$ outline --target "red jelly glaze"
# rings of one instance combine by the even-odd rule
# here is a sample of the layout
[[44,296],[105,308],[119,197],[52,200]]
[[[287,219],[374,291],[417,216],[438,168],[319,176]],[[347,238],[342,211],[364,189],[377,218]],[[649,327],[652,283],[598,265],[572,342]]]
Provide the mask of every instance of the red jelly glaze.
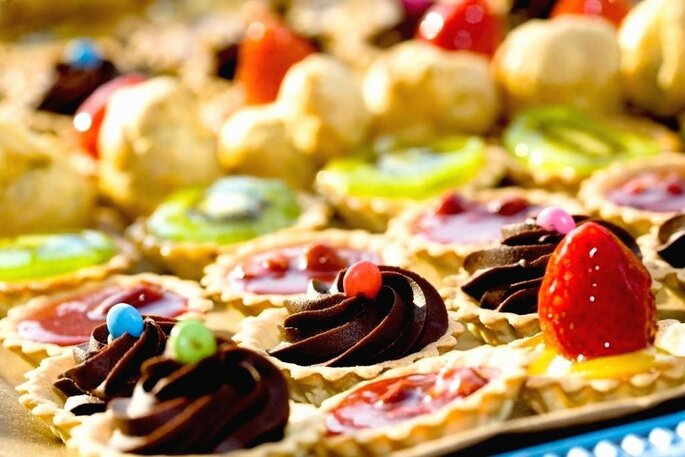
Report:
[[[452,194],[447,194],[439,204],[436,211],[423,214],[415,223],[414,231],[430,241],[444,244],[455,243],[461,244],[484,243],[499,240],[503,225],[523,222],[528,218],[536,215],[540,208],[518,197],[493,201],[486,205],[472,201],[467,201]],[[452,201],[456,199],[458,204]]]
[[618,188],[611,191],[607,194],[607,199],[620,206],[632,207],[636,209],[657,212],[677,212],[685,210],[685,178],[673,173],[664,173],[646,172],[637,175]]
[[326,422],[328,433],[332,435],[343,434],[363,429],[373,429],[392,425],[437,411],[455,400],[467,397],[485,386],[496,373],[495,369],[483,368],[457,367],[443,370],[439,373],[414,374],[373,382],[354,391],[327,415]]
[[84,294],[77,294],[61,298],[38,310],[20,322],[18,326],[18,332],[21,337],[28,340],[65,346],[74,345],[87,342],[93,329],[105,321],[107,312],[115,304],[124,302],[136,307],[143,315],[156,315],[168,317],[178,316],[187,310],[187,300],[176,293],[164,290],[152,283],[143,282],[139,285],[125,288],[115,285],[98,288]]
[[268,251],[253,257],[229,272],[228,277],[233,286],[239,291],[265,295],[270,294],[289,295],[305,293],[311,279],[332,283],[339,270],[346,268],[357,261],[366,260],[376,263],[380,262],[380,256],[376,253],[349,248],[332,247],[318,243],[310,245],[301,245]]

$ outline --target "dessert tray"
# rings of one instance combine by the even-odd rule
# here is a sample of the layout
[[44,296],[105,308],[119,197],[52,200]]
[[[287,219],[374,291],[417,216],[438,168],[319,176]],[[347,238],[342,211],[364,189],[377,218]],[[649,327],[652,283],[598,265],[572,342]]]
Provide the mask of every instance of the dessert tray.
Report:
[[[656,412],[685,398],[685,3],[681,0],[248,0],[55,2],[39,1],[0,3],[0,407],[0,454],[111,457],[146,455],[311,456],[493,454],[605,424]],[[676,438],[683,417],[669,416],[657,433],[651,421],[579,437],[575,452],[596,452],[601,441],[618,454],[655,455],[653,433]],[[634,426],[643,450],[621,452],[619,435]],[[521,451],[569,453],[569,441]]]

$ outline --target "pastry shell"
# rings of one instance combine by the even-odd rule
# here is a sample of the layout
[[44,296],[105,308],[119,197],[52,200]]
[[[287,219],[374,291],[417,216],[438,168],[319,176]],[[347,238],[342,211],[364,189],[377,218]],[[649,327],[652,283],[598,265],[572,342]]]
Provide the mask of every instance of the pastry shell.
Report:
[[[406,257],[413,260],[430,262],[445,275],[456,273],[462,265],[464,260],[470,253],[490,247],[498,242],[465,244],[457,243],[441,243],[429,240],[413,231],[413,227],[417,220],[436,205],[437,200],[433,200],[429,203],[409,209],[390,222],[388,230],[388,236],[397,242]],[[463,195],[468,199],[483,203],[495,199],[509,197],[522,198],[533,204],[549,206],[558,206],[574,214],[582,214],[583,210],[579,203],[570,197],[563,194],[548,192],[536,189],[509,188],[475,190],[464,192]]]
[[77,287],[86,282],[100,280],[113,274],[121,272],[129,268],[138,258],[138,253],[129,243],[115,237],[114,241],[117,247],[117,251],[105,264],[94,265],[79,269],[75,271],[52,277],[16,282],[0,282],[0,316],[5,316],[12,307],[22,304],[35,297]]
[[468,280],[468,275],[463,273],[445,278],[446,289],[442,292],[449,310],[455,311],[457,320],[465,325],[468,330],[476,337],[491,345],[504,345],[519,339],[532,336],[540,332],[538,313],[533,313],[520,315],[515,313],[499,311],[481,308],[474,300],[461,290],[461,285]]
[[351,231],[336,229],[329,229],[324,231],[308,231],[288,233],[278,233],[261,237],[251,241],[224,249],[214,262],[206,268],[202,283],[212,297],[229,307],[234,308],[246,315],[256,316],[266,309],[283,307],[286,301],[300,298],[306,294],[287,295],[279,294],[259,294],[232,288],[227,276],[237,266],[254,256],[270,250],[308,244],[315,242],[321,242],[333,247],[358,249],[376,253],[384,264],[395,265],[390,259],[389,245],[381,235],[373,235],[360,230]]
[[[399,423],[377,429],[363,430],[344,435],[326,436],[317,447],[317,455],[351,456],[356,455],[384,455],[434,439],[448,435],[453,436],[456,441],[459,432],[480,426],[505,421],[511,413],[526,375],[527,351],[506,347],[481,347],[463,352],[453,352],[440,356],[421,360],[409,367],[394,369],[383,374],[380,378],[360,384],[358,387],[383,379],[417,373],[430,373],[451,366],[494,367],[500,370],[500,374],[480,389],[467,397],[459,399],[432,413],[424,415]],[[320,406],[323,412],[332,409],[349,395],[349,390],[327,400]]]
[[[573,168],[568,168],[561,172],[555,173],[546,172],[540,169],[533,169],[510,155],[508,159],[509,172],[515,181],[524,185],[529,185],[531,183],[551,189],[576,191],[586,177],[578,174]],[[677,135],[664,127],[647,120],[623,116],[610,118],[610,122],[619,129],[645,134],[655,140],[659,144],[661,151],[674,151],[680,149],[682,143]],[[630,159],[629,162],[619,161],[610,166],[619,166],[639,159]],[[580,201],[587,207],[588,203],[581,195]],[[657,161],[665,156],[660,155],[655,157]],[[594,173],[592,177],[601,172],[601,170]]]
[[677,213],[671,212],[658,212],[643,210],[625,206],[620,206],[608,200],[606,194],[632,178],[647,171],[675,173],[685,177],[685,156],[677,153],[666,153],[660,155],[636,160],[625,163],[617,163],[606,169],[596,172],[588,179],[582,183],[578,196],[588,211],[599,216],[604,219],[627,227],[635,234],[645,234],[654,226],[659,226]]
[[643,254],[643,261],[653,279],[676,292],[681,294],[685,293],[685,268],[677,268],[672,266],[666,261],[660,257],[657,251],[661,244],[658,238],[658,234],[659,226],[653,226],[647,234],[643,235],[637,239],[638,244]]
[[[144,256],[161,265],[180,277],[186,279],[200,280],[205,267],[212,263],[223,247],[213,242],[196,243],[192,242],[177,242],[160,238],[148,231],[145,219],[138,219],[127,231],[127,235],[140,249]],[[294,225],[277,231],[287,233],[307,229],[314,229],[324,226],[328,221],[328,208],[316,198],[305,194],[298,194],[298,200],[303,211]]]
[[[384,232],[390,220],[406,210],[418,205],[420,201],[403,198],[361,197],[346,195],[327,183],[325,177],[325,171],[321,171],[317,176],[315,187],[320,194],[324,196],[346,222],[353,228],[361,228],[373,232]],[[487,147],[485,162],[477,175],[471,180],[459,187],[466,189],[490,187],[499,181],[506,171],[506,155],[501,148],[490,145]]]
[[249,317],[241,321],[238,332],[232,339],[239,345],[256,351],[264,355],[281,370],[288,382],[291,398],[295,401],[306,402],[319,406],[323,400],[348,389],[362,381],[372,379],[390,369],[410,365],[420,359],[436,356],[452,349],[456,346],[458,336],[464,332],[464,327],[449,316],[449,325],[445,334],[436,341],[426,346],[420,351],[398,359],[366,366],[340,367],[306,366],[283,362],[267,353],[282,343],[280,328],[288,314],[286,308],[275,308],[266,310],[256,317]]
[[[567,409],[612,400],[645,396],[681,385],[685,379],[685,358],[671,354],[668,347],[673,346],[671,333],[671,342],[664,339],[666,329],[674,324],[683,326],[675,321],[659,321],[659,328],[654,346],[666,352],[657,355],[658,365],[651,370],[622,378],[587,379],[579,376],[569,375],[562,376],[544,375],[529,375],[522,392],[523,400],[538,413]],[[539,344],[531,356],[544,347]],[[524,340],[516,345],[525,346],[528,342]],[[679,332],[682,337],[682,327]]]
[[19,323],[25,318],[46,307],[52,307],[55,301],[91,292],[110,285],[116,285],[124,287],[136,285],[145,282],[159,285],[166,290],[175,292],[187,299],[187,311],[176,318],[182,319],[196,317],[211,310],[214,303],[206,297],[206,292],[196,283],[170,276],[165,276],[147,273],[130,276],[118,275],[99,281],[92,281],[70,290],[34,298],[22,305],[11,309],[6,318],[0,320],[0,340],[4,347],[20,355],[33,365],[37,365],[44,358],[71,352],[72,346],[62,346],[55,344],[39,342],[25,339],[18,332]]
[[[313,406],[291,402],[289,423],[285,431],[285,436],[281,441],[262,444],[253,448],[243,449],[221,454],[225,456],[236,457],[268,457],[306,456],[315,444],[320,440],[325,428],[320,414]],[[112,416],[107,412],[90,416],[81,426],[74,430],[72,438],[66,443],[71,455],[82,457],[134,457],[140,454],[125,453],[108,447],[106,443],[112,433]],[[185,454],[191,457],[200,457],[196,454]]]

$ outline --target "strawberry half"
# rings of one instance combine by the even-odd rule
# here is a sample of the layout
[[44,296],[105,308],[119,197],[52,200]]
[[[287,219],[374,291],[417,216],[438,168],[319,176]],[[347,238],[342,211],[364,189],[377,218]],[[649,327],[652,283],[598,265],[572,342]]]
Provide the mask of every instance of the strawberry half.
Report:
[[315,52],[313,46],[305,39],[297,35],[285,25],[272,16],[265,16],[260,19],[250,23],[239,49],[238,66],[236,73],[237,80],[243,85],[246,95],[246,99],[249,104],[260,104],[273,102],[277,97],[281,82],[291,66]]
[[608,229],[589,221],[570,232],[555,250],[548,264],[539,293],[539,320],[546,342],[557,350],[563,356],[570,359],[586,359],[632,352],[647,347],[653,343],[657,327],[655,300],[650,290],[651,280],[650,275],[640,260],[616,237]]

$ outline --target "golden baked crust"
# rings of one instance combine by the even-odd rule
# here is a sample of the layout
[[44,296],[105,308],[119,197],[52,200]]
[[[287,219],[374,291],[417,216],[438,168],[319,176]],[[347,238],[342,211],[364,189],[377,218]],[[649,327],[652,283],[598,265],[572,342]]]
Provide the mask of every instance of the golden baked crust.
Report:
[[622,54],[621,63],[621,71],[623,86],[629,99],[635,104],[655,114],[662,116],[676,115],[685,110],[685,3],[677,0],[645,0],[637,4],[622,21],[618,36]]
[[174,191],[190,186],[208,184],[220,176],[220,169],[216,155],[216,140],[198,116],[196,100],[178,81],[170,77],[157,77],[136,85],[118,90],[111,98],[99,135],[98,143],[100,154],[100,191],[131,217],[150,213],[167,196]]
[[317,169],[316,160],[297,149],[291,140],[283,113],[273,105],[244,107],[237,111],[223,126],[219,135],[219,146],[218,155],[219,161],[224,170],[233,173],[280,179],[294,189],[307,190],[311,188]]
[[416,353],[408,355],[402,358],[366,366],[340,367],[304,366],[283,362],[276,358],[268,355],[269,351],[282,344],[280,328],[289,312],[283,307],[264,310],[259,316],[246,318],[240,324],[238,333],[232,338],[238,345],[254,350],[264,355],[281,370],[288,382],[291,398],[296,401],[311,403],[318,406],[325,399],[350,388],[362,381],[375,378],[380,374],[392,368],[407,366],[418,360],[438,355],[455,348],[458,336],[464,332],[463,326],[450,317],[448,330],[441,338]]
[[215,261],[206,268],[202,283],[209,294],[229,308],[237,309],[245,315],[257,315],[266,309],[284,307],[285,301],[301,298],[306,294],[287,295],[273,294],[263,295],[231,288],[227,275],[237,266],[243,262],[260,253],[275,249],[315,243],[322,243],[332,247],[352,248],[372,252],[378,254],[383,264],[396,265],[392,260],[391,247],[382,235],[374,235],[358,230],[353,231],[334,229],[328,229],[323,231],[310,231],[278,233],[261,237],[251,241],[223,249]]
[[96,185],[84,170],[79,169],[80,164],[58,155],[62,151],[52,151],[53,144],[46,138],[34,135],[23,126],[0,119],[0,218],[3,222],[0,226],[0,236],[14,236],[29,233],[43,233],[85,227],[90,223],[96,197]]
[[499,98],[495,82],[491,74],[488,59],[476,54],[445,51],[430,44],[412,40],[393,47],[378,57],[365,73],[363,87],[364,99],[368,108],[376,118],[378,131],[383,134],[389,134],[408,142],[422,143],[442,134],[466,133],[481,134],[489,131],[499,115]]
[[144,273],[132,276],[117,275],[101,280],[87,282],[78,287],[53,294],[38,296],[19,306],[12,308],[4,319],[0,320],[0,340],[4,347],[19,354],[35,366],[44,358],[71,352],[71,346],[62,346],[54,344],[37,342],[25,339],[18,333],[18,325],[25,318],[61,299],[89,293],[110,285],[117,285],[123,287],[132,286],[145,282],[159,285],[165,290],[175,292],[187,299],[187,311],[176,318],[181,319],[196,317],[213,309],[213,302],[206,298],[207,293],[195,282],[184,280],[171,276],[163,276],[150,273]]
[[568,104],[591,111],[610,112],[618,111],[621,103],[620,66],[620,53],[614,29],[606,20],[584,16],[562,16],[552,21],[531,20],[513,30],[497,50],[493,60],[493,67],[497,80],[506,91],[508,110],[512,112],[532,105],[544,103],[559,103]]
[[350,390],[326,400],[321,407],[323,413],[332,409],[357,388],[379,380],[417,373],[432,373],[448,367],[457,366],[466,366],[479,368],[492,367],[501,371],[498,375],[479,390],[465,398],[459,399],[432,413],[420,416],[391,426],[359,431],[339,436],[328,436],[320,442],[318,449],[326,453],[340,456],[365,455],[386,455],[391,452],[416,445],[442,436],[451,435],[456,439],[460,432],[476,427],[501,422],[509,417],[518,396],[519,390],[525,380],[525,366],[527,362],[527,351],[506,347],[483,347],[461,352],[454,351],[444,355],[421,360],[408,367],[394,369],[384,373],[377,379],[362,383]]

